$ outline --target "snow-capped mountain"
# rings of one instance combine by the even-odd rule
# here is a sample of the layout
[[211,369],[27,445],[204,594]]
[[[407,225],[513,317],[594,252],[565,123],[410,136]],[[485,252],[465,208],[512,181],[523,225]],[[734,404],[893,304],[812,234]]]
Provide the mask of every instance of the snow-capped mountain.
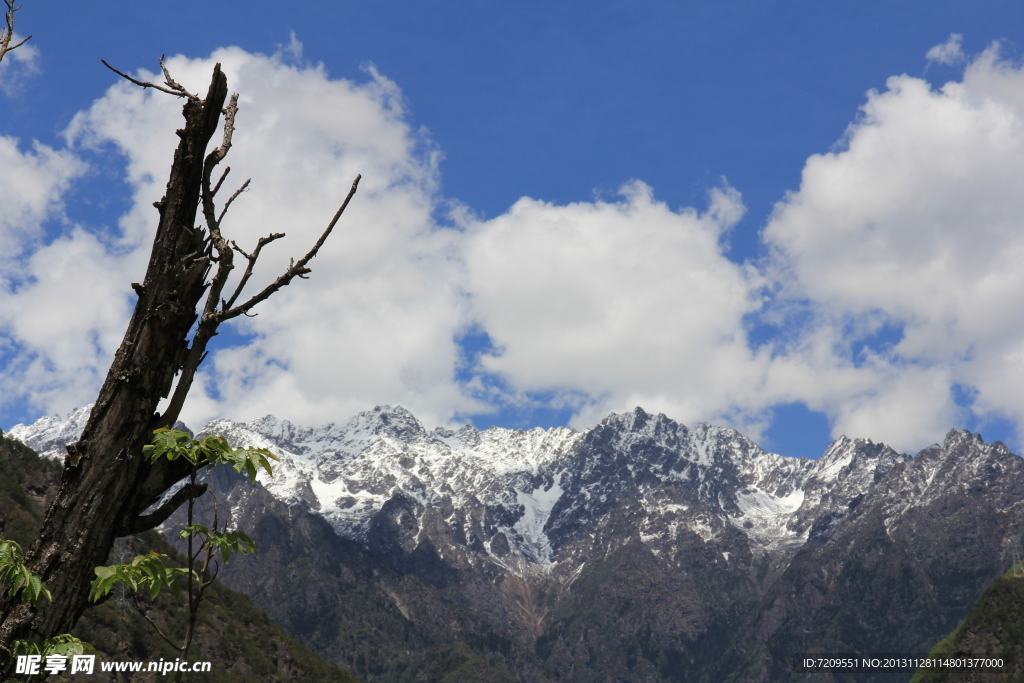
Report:
[[[655,546],[685,528],[709,541],[724,524],[740,530],[756,553],[789,555],[808,539],[815,522],[825,517],[834,525],[853,499],[897,463],[910,457],[869,441],[840,438],[820,460],[795,459],[767,453],[737,431],[700,423],[691,430],[661,415],[651,416],[640,409],[628,414],[613,414],[594,429],[584,432],[561,428],[525,431],[496,428],[479,431],[467,425],[456,432],[439,428],[429,432],[402,407],[379,407],[356,416],[343,425],[303,428],[269,417],[243,424],[218,419],[204,427],[203,432],[222,434],[235,444],[268,448],[282,459],[274,477],[260,477],[268,492],[290,505],[304,504],[325,518],[340,536],[367,544],[372,522],[390,500],[400,496],[414,502],[420,516],[428,509],[450,510],[445,520],[454,535],[503,565],[510,554],[538,565],[558,561],[557,551],[614,508],[625,495],[643,500],[644,514],[639,523],[639,536]],[[478,506],[486,514],[482,526],[459,512]]]
[[[534,562],[550,561],[550,548],[543,529],[560,490],[551,475],[581,440],[583,433],[565,428],[523,431],[494,428],[480,432],[467,425],[456,431],[439,428],[428,432],[412,414],[400,407],[379,407],[356,416],[343,425],[331,424],[316,428],[302,428],[269,416],[246,424],[217,419],[204,427],[202,432],[220,434],[236,445],[267,448],[282,458],[272,478],[261,474],[260,481],[273,496],[289,504],[304,504],[324,517],[340,536],[366,543],[371,523],[388,501],[397,496],[407,497],[423,507],[444,506],[454,510],[447,520],[454,525],[455,511],[482,504],[499,520],[496,527],[516,553]],[[493,536],[481,540],[489,553]],[[461,534],[474,532],[462,527]]]
[[[976,435],[954,429],[941,444],[911,456],[865,439],[839,438],[817,461],[769,454],[736,430],[703,424],[688,427],[642,410],[610,415],[591,430],[428,429],[402,407],[382,406],[342,422],[309,429],[270,416],[244,424],[218,419],[200,430],[225,436],[232,444],[268,448],[280,457],[273,477],[261,476],[257,487],[231,472],[211,473],[220,521],[251,531],[261,555],[236,559],[220,575],[232,587],[244,591],[295,634],[369,681],[404,680],[400,672],[451,653],[443,648],[462,643],[510,676],[524,681],[599,680],[791,680],[784,670],[791,654],[817,648],[824,652],[924,652],[953,628],[985,586],[1006,568],[1005,547],[1024,530],[1024,461],[1000,443],[986,444]],[[59,457],[84,423],[82,410],[12,429],[10,435]],[[196,510],[212,517],[211,496],[202,497]],[[181,510],[166,525],[182,525]]]
[[[612,414],[591,431],[577,431],[566,428],[515,430],[494,427],[481,432],[468,425],[456,431],[439,428],[429,431],[405,408],[384,406],[359,414],[345,423],[306,428],[269,416],[246,423],[215,419],[200,431],[225,436],[233,445],[268,448],[281,458],[272,478],[261,473],[260,482],[274,497],[290,505],[304,505],[327,520],[340,536],[366,544],[373,520],[390,500],[403,496],[421,509],[446,508],[453,533],[503,564],[508,553],[534,564],[550,564],[558,559],[554,553],[616,506],[625,495],[643,500],[644,513],[639,522],[640,538],[656,546],[684,528],[710,541],[726,524],[740,530],[755,552],[789,555],[807,540],[815,523],[825,517],[834,525],[848,504],[895,464],[911,457],[865,440],[838,439],[819,460],[788,458],[766,452],[737,431],[701,423],[690,429],[661,415],[651,416],[639,408],[629,414]],[[13,428],[9,434],[48,456],[63,457],[65,444],[76,440],[88,417],[88,406],[63,417],[54,416]],[[481,528],[457,512],[481,505],[490,521]]]
[[88,420],[92,405],[78,408],[63,416],[57,415],[45,416],[30,425],[19,424],[10,429],[6,436],[21,441],[32,448],[41,455],[54,458],[63,459],[67,453],[65,446],[78,440]]

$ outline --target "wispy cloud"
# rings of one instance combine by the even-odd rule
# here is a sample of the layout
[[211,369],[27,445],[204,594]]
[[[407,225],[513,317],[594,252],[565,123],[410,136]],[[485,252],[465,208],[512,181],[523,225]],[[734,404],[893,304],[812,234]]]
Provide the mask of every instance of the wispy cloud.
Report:
[[946,42],[933,47],[925,54],[928,61],[950,66],[962,63],[967,59],[962,49],[963,36],[960,34],[951,34]]
[[[15,97],[21,93],[28,80],[40,73],[39,61],[40,53],[37,47],[32,43],[24,43],[15,49],[7,52],[0,64],[0,91],[9,97]],[[16,45],[26,38],[16,33],[11,38],[10,45]]]

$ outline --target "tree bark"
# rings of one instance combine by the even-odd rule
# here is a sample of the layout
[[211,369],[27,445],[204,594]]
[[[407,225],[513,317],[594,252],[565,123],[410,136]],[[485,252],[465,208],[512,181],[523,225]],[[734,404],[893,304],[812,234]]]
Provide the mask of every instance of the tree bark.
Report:
[[139,296],[130,324],[100,391],[80,440],[69,447],[59,491],[47,514],[39,536],[27,553],[27,566],[38,574],[55,599],[33,606],[3,594],[0,601],[0,681],[10,675],[13,666],[7,650],[16,639],[42,639],[70,631],[85,608],[95,566],[104,565],[115,539],[140,527],[137,518],[171,486],[186,476],[191,466],[183,461],[145,463],[141,448],[151,441],[153,429],[174,424],[180,404],[162,416],[155,412],[160,399],[170,394],[176,373],[182,369],[189,352],[188,333],[197,319],[197,308],[207,288],[207,277],[211,264],[211,243],[205,231],[196,225],[207,145],[216,131],[228,91],[226,78],[217,64],[205,99],[189,96],[182,111],[185,120],[163,199],[155,204],[159,212],[159,221],[144,282],[134,286]]

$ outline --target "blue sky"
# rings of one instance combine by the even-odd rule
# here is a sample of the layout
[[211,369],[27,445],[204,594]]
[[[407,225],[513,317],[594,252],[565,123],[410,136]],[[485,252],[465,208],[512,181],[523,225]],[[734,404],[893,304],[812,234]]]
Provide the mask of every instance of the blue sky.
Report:
[[[352,227],[312,278],[245,328],[227,333],[190,408],[193,420],[274,413],[306,424],[341,419],[377,403],[403,403],[430,424],[470,419],[478,426],[591,425],[607,412],[639,405],[686,422],[704,420],[735,425],[782,454],[816,457],[839,432],[915,449],[962,425],[1020,448],[1023,323],[1015,317],[1024,293],[1012,273],[1022,189],[1015,158],[1023,112],[1020,71],[1024,8],[1018,3],[611,3],[163,3],[98,2],[83,6],[26,0],[16,30],[35,35],[17,61],[9,54],[0,80],[0,126],[7,169],[27,168],[0,198],[26,207],[7,223],[0,300],[0,427],[91,401],[128,314],[153,200],[172,147],[177,104],[130,92],[99,64],[101,57],[127,71],[153,70],[164,53],[200,88],[215,50],[243,96],[243,113],[295,146],[272,152],[253,130],[249,156],[238,148],[236,174],[255,177],[237,229],[249,241],[273,229],[264,216],[296,217],[284,255],[303,251],[347,173],[362,172],[371,183],[353,206]],[[58,278],[45,264],[70,263]]]

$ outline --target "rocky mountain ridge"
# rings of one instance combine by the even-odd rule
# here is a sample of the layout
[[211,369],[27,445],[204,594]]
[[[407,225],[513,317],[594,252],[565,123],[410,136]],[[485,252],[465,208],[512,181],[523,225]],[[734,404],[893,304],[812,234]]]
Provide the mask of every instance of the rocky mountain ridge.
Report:
[[[967,432],[952,430],[944,441],[912,457],[868,440],[839,438],[818,461],[769,454],[735,430],[703,424],[690,428],[642,410],[610,415],[592,430],[427,429],[401,407],[379,407],[343,423],[308,429],[269,417],[243,424],[220,420],[203,427],[237,444],[270,448],[281,457],[274,476],[255,489],[226,474],[213,478],[222,517],[253,532],[261,548],[261,580],[224,571],[228,584],[249,594],[296,635],[367,680],[402,680],[395,667],[414,672],[430,653],[459,643],[486,660],[492,680],[500,670],[521,680],[790,680],[785,670],[792,653],[818,648],[834,652],[897,643],[911,651],[926,651],[956,624],[988,582],[1005,570],[1004,547],[1024,523],[1024,471],[1020,458]],[[42,445],[59,443],[64,427],[59,419],[10,430],[12,436]],[[916,625],[879,641],[870,620]],[[376,633],[374,649],[346,635],[365,627]]]
[[[366,544],[373,520],[395,496],[408,498],[420,505],[453,509],[445,521],[455,525],[454,511],[479,504],[489,512],[486,528],[477,529],[464,519],[456,533],[497,561],[510,554],[535,565],[548,565],[579,530],[611,509],[625,495],[637,495],[646,502],[640,537],[655,541],[659,536],[649,533],[658,518],[675,530],[686,517],[686,526],[707,540],[714,535],[710,519],[685,514],[691,510],[685,503],[651,498],[652,489],[676,488],[708,508],[717,521],[739,528],[757,552],[788,555],[807,540],[815,522],[827,517],[834,524],[852,500],[895,465],[911,457],[867,440],[839,438],[819,460],[787,458],[766,452],[737,431],[701,423],[690,429],[661,415],[649,415],[639,408],[629,414],[614,414],[586,433],[566,428],[515,430],[494,427],[480,432],[468,425],[455,431],[438,428],[429,433],[413,415],[401,407],[384,406],[359,414],[346,423],[306,428],[269,416],[246,423],[215,419],[199,432],[222,434],[234,445],[269,448],[282,459],[273,478],[261,473],[260,482],[274,497],[290,505],[305,505],[325,518],[340,536]],[[88,408],[80,408],[65,417],[44,417],[32,425],[17,425],[9,433],[44,454],[63,457],[65,444],[76,439],[88,416]]]

